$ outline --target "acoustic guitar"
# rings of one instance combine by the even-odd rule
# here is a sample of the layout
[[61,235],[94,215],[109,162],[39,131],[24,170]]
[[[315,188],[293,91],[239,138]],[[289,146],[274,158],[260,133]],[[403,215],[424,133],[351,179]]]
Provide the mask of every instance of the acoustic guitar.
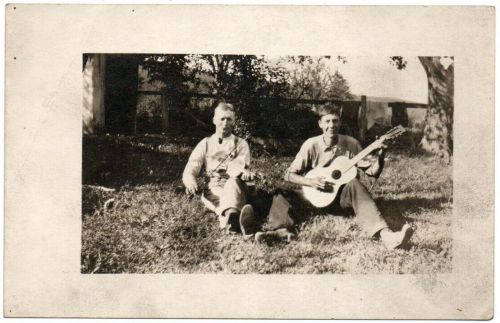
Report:
[[404,133],[407,130],[400,125],[389,131],[364,149],[351,159],[344,156],[337,156],[332,163],[325,167],[317,167],[308,172],[305,176],[307,178],[311,178],[324,177],[329,185],[329,189],[325,190],[321,190],[307,186],[303,186],[302,190],[306,199],[311,202],[312,205],[319,208],[328,206],[334,201],[341,186],[356,178],[357,172],[356,164],[375,150],[381,147],[384,142],[395,138]]

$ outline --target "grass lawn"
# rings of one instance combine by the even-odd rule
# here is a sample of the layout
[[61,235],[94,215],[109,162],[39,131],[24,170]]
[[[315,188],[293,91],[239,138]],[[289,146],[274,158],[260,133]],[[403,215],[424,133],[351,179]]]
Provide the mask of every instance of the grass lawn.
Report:
[[[409,249],[389,251],[378,241],[374,241],[362,235],[352,218],[322,214],[318,211],[308,211],[298,225],[298,238],[290,243],[274,241],[258,244],[251,239],[223,234],[218,228],[218,221],[215,215],[204,210],[198,198],[190,198],[176,192],[185,163],[197,138],[175,140],[161,136],[126,137],[122,136],[84,137],[83,148],[82,232],[81,273],[346,273],[444,273],[452,271],[452,165],[447,166],[429,156],[390,151],[384,172],[371,191],[390,225],[395,228],[402,225],[400,216],[405,217],[415,230]],[[266,175],[266,180],[258,184],[258,189],[269,193],[279,187],[292,188],[280,179],[293,157],[273,157],[254,157],[253,165]],[[365,179],[368,187],[372,183]]]

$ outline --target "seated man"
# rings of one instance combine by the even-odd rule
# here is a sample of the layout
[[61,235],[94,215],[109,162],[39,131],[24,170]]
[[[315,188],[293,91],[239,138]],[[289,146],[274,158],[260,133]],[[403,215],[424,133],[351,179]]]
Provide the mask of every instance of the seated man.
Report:
[[208,187],[202,193],[202,200],[206,207],[218,215],[221,228],[227,229],[229,233],[236,233],[240,231],[245,235],[254,233],[255,222],[252,205],[246,204],[248,191],[245,181],[252,180],[254,175],[248,169],[250,162],[250,152],[248,143],[243,139],[232,134],[235,122],[235,115],[233,105],[225,103],[219,103],[215,110],[213,120],[216,130],[212,136],[202,139],[193,150],[183,173],[182,179],[185,186],[187,194],[195,194],[199,189],[196,179],[204,165],[209,179]]
[[[285,180],[295,184],[328,191],[330,183],[323,177],[308,178],[303,175],[315,167],[330,165],[337,156],[344,156],[351,158],[358,154],[362,149],[358,141],[351,137],[339,134],[340,124],[340,110],[337,106],[328,104],[319,108],[317,112],[319,119],[318,124],[324,134],[306,140],[285,174]],[[395,232],[391,231],[365,186],[356,178],[339,188],[335,201],[329,207],[345,209],[353,209],[357,223],[370,237],[380,237],[387,248],[394,249],[407,243],[411,237],[413,231],[408,224],[404,225],[401,231]],[[370,176],[378,177],[383,170],[385,151],[382,147],[372,160],[362,160],[356,166]],[[274,222],[276,227],[287,218],[287,214],[282,214],[289,211],[285,207],[271,209],[269,221]],[[283,205],[283,197],[281,200]]]

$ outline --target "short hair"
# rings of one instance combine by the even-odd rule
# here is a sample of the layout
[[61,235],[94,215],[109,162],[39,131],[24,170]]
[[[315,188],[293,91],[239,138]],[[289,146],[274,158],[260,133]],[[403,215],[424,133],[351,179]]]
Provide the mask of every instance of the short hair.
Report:
[[235,113],[235,111],[233,105],[229,103],[224,102],[220,102],[217,106],[214,111],[214,115],[219,111],[230,111],[234,113]]
[[341,117],[341,107],[334,103],[329,103],[331,102],[319,106],[316,110],[316,114],[319,120],[324,116],[329,114],[333,114],[339,116],[337,117]]

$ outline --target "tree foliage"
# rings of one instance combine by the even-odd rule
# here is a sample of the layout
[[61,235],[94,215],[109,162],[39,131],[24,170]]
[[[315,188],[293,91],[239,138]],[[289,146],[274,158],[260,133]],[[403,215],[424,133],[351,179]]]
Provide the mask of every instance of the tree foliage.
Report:
[[[292,66],[290,74],[290,96],[297,99],[312,99],[317,100],[328,99],[347,100],[352,99],[348,82],[337,70],[333,71],[331,65],[326,64],[331,58],[327,56],[322,57],[308,57],[298,61],[300,62]],[[345,58],[337,58],[345,63]],[[292,57],[291,62],[295,61]]]
[[392,56],[389,61],[391,65],[392,65],[396,66],[397,69],[402,70],[406,68],[407,64],[408,63],[406,59],[401,56]]
[[[274,137],[293,137],[297,134],[294,123],[298,118],[295,103],[280,98],[338,99],[351,97],[348,84],[341,74],[328,68],[326,62],[330,57],[315,58],[308,56],[295,56],[273,61],[264,56],[250,55],[149,55],[142,66],[148,70],[150,79],[164,82],[172,93],[199,92],[213,95],[218,99],[213,102],[214,106],[219,101],[227,101],[234,104],[239,116],[236,129],[237,133],[242,135],[250,133],[255,136]],[[183,109],[189,106],[188,98],[179,97],[176,104]]]

